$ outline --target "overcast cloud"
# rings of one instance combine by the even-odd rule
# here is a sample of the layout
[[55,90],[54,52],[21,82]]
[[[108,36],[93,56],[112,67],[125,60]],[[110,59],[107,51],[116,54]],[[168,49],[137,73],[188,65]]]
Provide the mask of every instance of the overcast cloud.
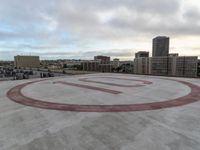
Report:
[[102,54],[109,55],[112,57],[118,57],[122,59],[133,59],[134,52],[141,50],[146,50],[151,52],[151,47],[152,38],[159,35],[171,36],[171,48],[170,52],[178,52],[182,55],[196,55],[200,56],[200,6],[197,0],[110,0],[0,0],[0,59],[12,59],[15,54],[25,54],[40,55],[43,59],[74,58],[92,59],[93,55]]

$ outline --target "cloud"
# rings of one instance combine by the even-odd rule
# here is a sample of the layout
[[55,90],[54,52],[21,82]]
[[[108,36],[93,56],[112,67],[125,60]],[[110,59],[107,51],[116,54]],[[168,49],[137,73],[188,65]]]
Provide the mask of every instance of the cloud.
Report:
[[[152,37],[159,35],[166,35],[175,38],[194,36],[200,39],[200,11],[199,13],[200,5],[196,4],[194,0],[110,0],[41,0],[1,0],[0,11],[0,50],[8,50],[21,49],[24,51],[38,52],[40,50],[45,53],[51,52],[51,51],[76,53],[82,50],[84,55],[91,55],[87,52],[95,51],[101,49],[105,49],[104,54],[110,54],[105,50],[120,49],[145,49],[143,48],[150,50],[152,46],[145,41],[151,42]],[[149,47],[145,47],[146,45],[150,45]],[[178,47],[181,45],[175,45]]]

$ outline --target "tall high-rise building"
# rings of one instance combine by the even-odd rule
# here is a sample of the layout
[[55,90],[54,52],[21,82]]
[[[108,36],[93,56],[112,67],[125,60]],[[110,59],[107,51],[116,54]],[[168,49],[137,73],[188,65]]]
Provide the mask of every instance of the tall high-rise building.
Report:
[[153,54],[152,52],[153,57],[162,56],[168,56],[169,52],[169,37],[161,36],[159,36],[153,39]]

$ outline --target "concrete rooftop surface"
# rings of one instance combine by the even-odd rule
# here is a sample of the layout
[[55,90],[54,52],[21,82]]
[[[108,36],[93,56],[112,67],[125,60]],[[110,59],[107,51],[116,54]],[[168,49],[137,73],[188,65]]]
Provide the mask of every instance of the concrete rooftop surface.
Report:
[[200,79],[146,76],[104,73],[100,74],[81,75],[51,78],[47,79],[35,79],[16,81],[4,81],[0,82],[0,150],[200,150]]

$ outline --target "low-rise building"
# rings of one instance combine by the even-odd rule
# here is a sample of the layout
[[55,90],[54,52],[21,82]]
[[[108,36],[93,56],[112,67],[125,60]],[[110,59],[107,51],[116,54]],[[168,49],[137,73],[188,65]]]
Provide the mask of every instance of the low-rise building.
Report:
[[145,51],[140,51],[136,53],[135,54],[135,58],[148,57],[149,57],[149,52]]
[[170,58],[170,56],[174,57],[178,57],[180,55],[177,53],[169,53],[168,57],[169,56]]
[[176,69],[176,76],[187,77],[196,77],[197,75],[198,61],[198,57],[194,57],[196,56],[192,57],[176,57],[176,65],[175,63]]
[[96,56],[95,55],[94,60],[99,61],[100,61],[101,64],[110,64],[110,57],[106,56]]
[[97,60],[91,60],[89,61],[85,61],[81,63],[82,69],[84,71],[99,72],[112,72],[112,65],[110,64],[101,64],[99,60],[95,61]]
[[200,60],[198,60],[198,61],[197,74],[198,77],[200,77]]
[[138,58],[134,59],[134,73],[137,74],[149,74],[149,58],[141,57],[142,58]]
[[81,64],[83,71],[93,71],[98,72],[99,71],[99,67],[100,63],[101,62],[92,60],[90,61],[85,61],[81,63]]
[[112,65],[110,64],[100,64],[99,67],[99,72],[112,72]]
[[162,57],[153,57],[149,58],[149,74],[153,75],[168,76],[173,76],[175,72],[174,73],[175,66],[173,62],[174,62],[174,58],[176,57],[170,57],[164,56]]
[[14,61],[15,67],[20,68],[39,68],[40,66],[40,61],[39,56],[18,56],[20,55],[14,57],[15,63]]
[[110,62],[110,57],[104,56],[95,56],[94,59],[95,60],[85,61],[81,63],[82,69],[84,71],[88,71],[103,72],[112,72],[112,66]]

